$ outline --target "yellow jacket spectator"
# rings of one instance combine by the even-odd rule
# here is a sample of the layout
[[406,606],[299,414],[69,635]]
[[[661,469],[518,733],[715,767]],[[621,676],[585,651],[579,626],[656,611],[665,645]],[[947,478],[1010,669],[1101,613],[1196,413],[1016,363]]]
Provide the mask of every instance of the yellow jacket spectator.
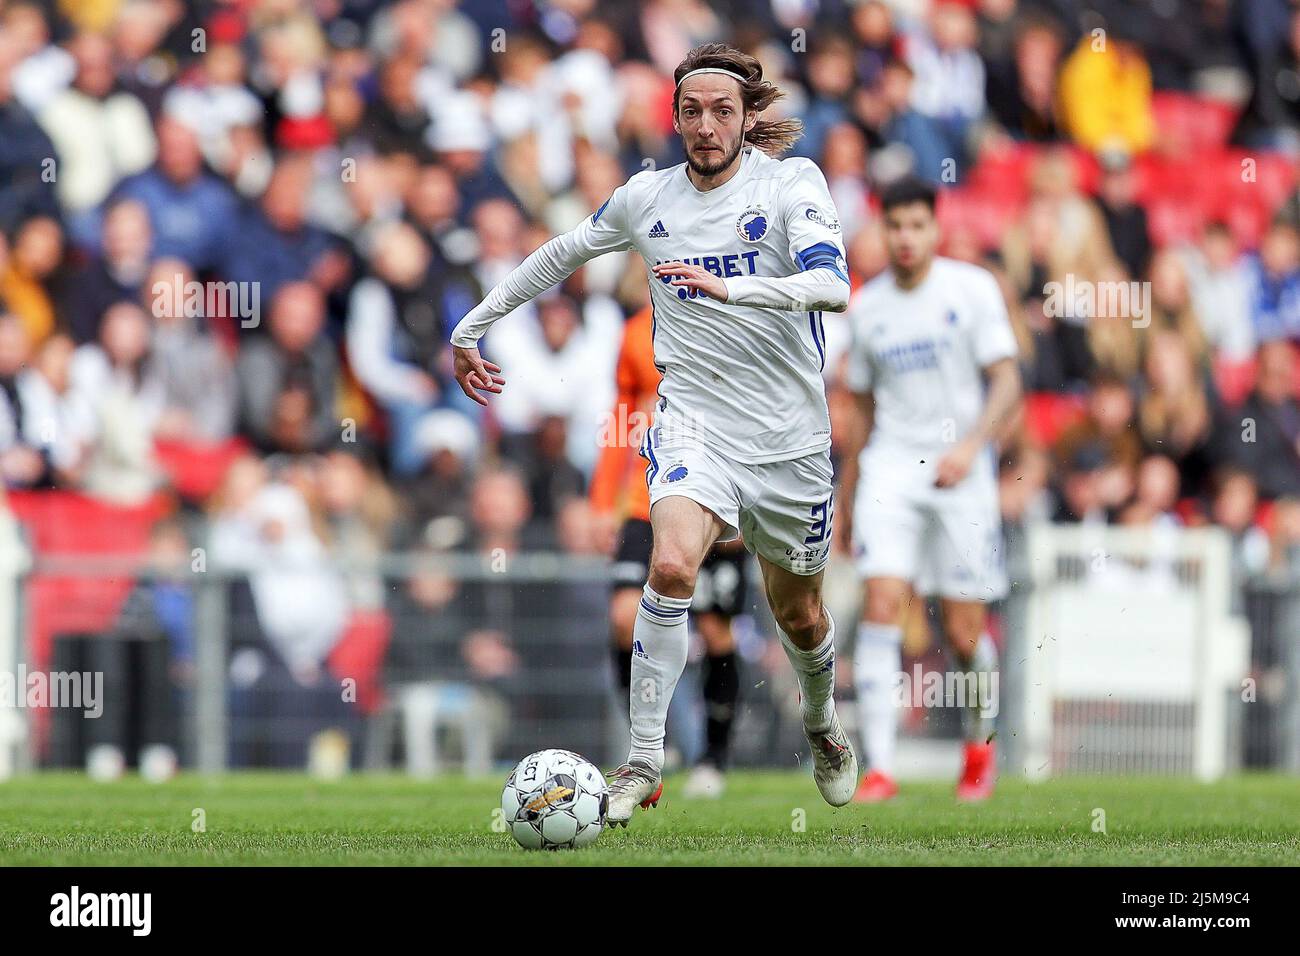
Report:
[[1059,84],[1060,109],[1065,129],[1077,143],[1093,151],[1121,148],[1132,154],[1139,153],[1152,146],[1155,136],[1155,123],[1151,104],[1152,86],[1150,70],[1140,50],[1131,43],[1111,36],[1085,35],[1063,66]]

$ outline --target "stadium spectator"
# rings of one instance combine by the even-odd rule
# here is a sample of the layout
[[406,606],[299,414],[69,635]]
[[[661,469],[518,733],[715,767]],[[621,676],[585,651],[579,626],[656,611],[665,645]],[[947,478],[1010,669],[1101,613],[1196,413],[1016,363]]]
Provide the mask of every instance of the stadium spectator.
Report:
[[885,64],[895,58],[897,42],[893,13],[889,5],[880,0],[865,0],[850,9],[850,23],[855,49],[855,69],[859,87],[869,88],[877,82]]
[[345,553],[353,558],[351,565],[343,570],[348,590],[349,605],[354,610],[375,610],[383,607],[386,587],[381,574],[364,568],[366,562],[378,560],[392,543],[392,532],[398,506],[395,497],[382,477],[364,455],[350,449],[329,451],[315,466],[313,480],[328,544],[335,553]]
[[944,181],[947,170],[947,181],[952,182],[952,165],[961,154],[961,144],[953,139],[950,131],[934,118],[919,111],[914,105],[914,71],[908,63],[898,60],[886,63],[881,73],[875,100],[871,107],[870,121],[881,141],[906,149],[909,162],[908,167],[918,175],[936,183]]
[[51,25],[41,7],[34,2],[7,3],[0,18],[0,36],[8,37],[17,59],[11,78],[13,95],[31,114],[38,115],[47,103],[71,82],[76,72],[75,61],[69,52],[51,41]]
[[1243,114],[1237,133],[1239,140],[1248,146],[1295,149],[1300,143],[1300,93],[1291,79],[1300,67],[1300,11],[1292,10],[1280,30],[1272,34],[1257,34],[1263,46],[1259,51],[1251,98]]
[[151,362],[162,391],[163,410],[155,429],[155,437],[198,443],[211,443],[227,440],[234,431],[236,393],[234,368],[226,351],[213,334],[202,327],[203,317],[187,307],[186,286],[196,281],[184,262],[160,257],[154,263],[147,282],[154,319]]
[[1268,533],[1256,523],[1259,500],[1255,481],[1249,473],[1233,466],[1224,466],[1215,474],[1209,511],[1209,520],[1227,531],[1232,538],[1234,584],[1232,600],[1235,612],[1240,612],[1245,603],[1241,585],[1250,575],[1262,572],[1268,568],[1271,548]]
[[194,593],[188,579],[192,554],[185,528],[179,520],[170,518],[157,522],[150,530],[146,575],[134,583],[113,624],[111,631],[94,641],[93,659],[105,672],[105,706],[106,726],[96,727],[95,741],[118,747],[133,765],[139,765],[149,748],[161,748],[175,761],[184,739],[181,719],[191,706],[195,660]]
[[124,180],[114,196],[139,200],[150,213],[155,253],[179,258],[201,271],[216,267],[224,256],[230,228],[235,219],[237,208],[235,195],[228,185],[205,170],[197,134],[187,121],[173,116],[162,116],[156,126],[158,150],[157,162],[148,169]]
[[1198,245],[1184,249],[1185,272],[1189,286],[1192,309],[1201,325],[1202,333],[1215,353],[1230,362],[1241,362],[1249,359],[1255,348],[1251,311],[1251,274],[1231,232],[1222,222],[1212,222],[1205,227]]
[[1264,342],[1279,338],[1300,338],[1300,231],[1285,221],[1280,220],[1273,223],[1262,240],[1258,254],[1251,259],[1249,268],[1251,281],[1250,296],[1252,325],[1256,341]]
[[25,332],[13,317],[0,317],[0,388],[3,392],[3,404],[0,408],[0,433],[3,437],[0,465],[5,484],[11,487],[47,487],[74,483],[89,438],[94,414],[83,396],[71,386],[71,363],[75,346],[68,337],[57,333],[46,339],[32,360]]
[[111,306],[104,316],[98,341],[78,347],[71,366],[72,385],[92,414],[90,449],[81,480],[83,489],[92,496],[123,504],[141,504],[162,480],[153,454],[153,434],[165,410],[165,395],[162,382],[150,356],[150,323],[146,312],[136,303],[121,302]]
[[[19,64],[24,62],[22,49],[16,37],[5,29],[0,29],[0,143],[4,144],[0,152],[0,230],[9,231],[31,216],[57,214],[58,206],[54,193],[54,184],[49,175],[50,164],[57,160],[53,144],[30,111],[15,95],[15,75]],[[0,16],[5,21],[11,21],[16,7],[11,5]]]
[[62,268],[64,249],[64,236],[58,222],[51,217],[39,216],[27,220],[19,226],[12,240],[6,269],[0,277],[0,298],[23,324],[32,343],[37,345],[54,330],[58,322],[55,304],[59,287],[58,274]]
[[406,506],[404,543],[413,546],[419,544],[446,549],[457,547],[468,540],[470,524],[470,490],[474,481],[474,469],[481,451],[479,434],[468,418],[450,410],[428,412],[416,427],[413,442],[421,460],[420,470],[404,480],[399,479],[397,487]]
[[350,716],[336,684],[328,675],[327,657],[343,634],[349,614],[348,594],[313,527],[313,518],[301,493],[290,484],[274,480],[259,487],[237,511],[214,522],[211,550],[212,561],[248,573],[252,600],[254,640],[230,660],[234,687],[231,710],[235,766],[305,767],[313,739],[323,731],[348,724]]
[[1076,143],[1093,151],[1120,149],[1130,154],[1142,153],[1155,143],[1155,125],[1151,102],[1152,90],[1151,72],[1142,50],[1125,33],[1126,24],[1122,18],[1101,29],[1082,36],[1062,66],[1059,83],[1062,126]]
[[87,33],[75,37],[68,46],[76,65],[76,76],[71,86],[51,98],[37,117],[54,145],[59,161],[56,191],[69,225],[70,239],[77,244],[91,244],[98,238],[99,207],[119,181],[148,167],[155,159],[156,144],[148,113],[138,98],[117,86],[113,70],[111,45],[103,35]]
[[1125,153],[1112,150],[1101,153],[1102,174],[1098,187],[1099,206],[1105,221],[1112,248],[1131,276],[1139,276],[1146,274],[1153,250],[1145,211],[1137,201],[1137,179],[1130,157]]
[[0,431],[0,471],[7,487],[29,487],[42,484],[47,480],[49,468],[39,437],[40,420],[36,417],[39,409],[33,407],[29,390],[22,386],[31,355],[30,341],[23,325],[13,316],[0,314]]
[[350,262],[330,235],[307,221],[308,192],[311,182],[311,170],[307,156],[297,155],[280,160],[257,204],[244,207],[234,224],[219,270],[223,278],[242,283],[260,283],[260,296],[266,301],[272,301],[281,287],[292,282],[311,281],[327,294],[340,287],[348,279]]
[[1178,464],[1183,487],[1190,493],[1200,493],[1205,487],[1215,462],[1211,441],[1216,412],[1187,341],[1174,331],[1156,332],[1151,338],[1143,365],[1144,393],[1138,405],[1136,420],[1138,431],[1148,452],[1168,456]]
[[1150,291],[1149,314],[1141,320],[1147,323],[1142,330],[1147,341],[1155,331],[1168,330],[1174,332],[1182,338],[1200,371],[1208,371],[1210,357],[1208,344],[1199,317],[1195,312],[1191,297],[1190,285],[1183,258],[1172,248],[1158,252],[1151,263],[1149,271]]
[[1101,448],[1106,461],[1119,463],[1128,468],[1136,468],[1143,453],[1142,442],[1134,426],[1135,403],[1132,391],[1123,379],[1104,371],[1098,371],[1091,379],[1087,397],[1086,417],[1063,431],[1055,444],[1055,454],[1058,462],[1063,464],[1073,460],[1077,451],[1085,447]]
[[808,157],[823,156],[825,140],[830,129],[849,119],[848,101],[855,85],[854,47],[847,37],[832,34],[827,36],[810,51],[807,69],[810,96],[803,109],[804,135],[794,149],[797,154]]
[[916,81],[911,100],[918,111],[940,123],[954,151],[949,154],[964,166],[966,137],[973,123],[981,118],[985,111],[985,66],[975,48],[978,40],[976,19],[971,5],[960,0],[935,0],[929,7],[927,30],[907,30],[902,37],[902,55],[914,72]]
[[107,205],[103,217],[99,255],[88,258],[69,278],[58,306],[63,325],[79,345],[98,339],[99,321],[110,306],[121,301],[141,301],[150,269],[152,250],[152,233],[148,213],[142,204],[133,200],[122,200]]
[[264,451],[299,452],[321,450],[340,434],[341,426],[334,409],[339,386],[337,357],[332,343],[324,336],[325,300],[319,289],[305,281],[284,284],[270,304],[269,335],[246,338],[235,366],[238,383],[237,416],[239,430]]
[[373,274],[357,282],[351,293],[346,334],[348,364],[366,391],[383,405],[388,415],[391,466],[397,475],[410,475],[421,462],[412,437],[424,414],[439,406],[458,408],[475,417],[476,407],[467,402],[451,377],[446,343],[451,329],[478,302],[482,292],[469,274],[435,258],[424,239],[409,225],[395,222],[377,235],[372,260]]
[[488,151],[492,143],[490,131],[477,95],[470,93],[453,93],[442,107],[429,133],[430,143],[440,162],[452,173],[461,202],[461,216],[465,216],[480,204],[490,199],[513,198],[512,191],[495,167]]
[[1300,497],[1300,401],[1296,394],[1295,368],[1296,360],[1292,347],[1282,341],[1263,344],[1258,351],[1258,368],[1255,388],[1225,427],[1224,443],[1233,453],[1233,460],[1255,477],[1260,496],[1266,499]]
[[1175,525],[1180,523],[1174,512],[1179,499],[1180,485],[1178,466],[1168,457],[1161,455],[1152,455],[1145,458],[1137,469],[1133,501],[1125,507],[1119,518],[1120,523],[1130,525]]
[[[1015,9],[1015,2],[1003,2],[999,13],[990,12],[1000,6],[996,3],[982,5],[982,52],[988,71],[987,87],[989,111],[1006,132],[1015,139],[1036,142],[1051,142],[1061,138],[1058,104],[1057,80],[1063,48],[1063,40],[1056,23],[1045,18],[1021,19],[1006,12]],[[1006,49],[1007,40],[998,34],[1013,32],[1010,51]]]
[[420,61],[410,56],[391,58],[381,69],[379,79],[379,97],[370,109],[366,122],[375,148],[382,156],[398,152],[420,157],[426,150],[425,134],[432,120],[416,91],[421,65]]
[[826,132],[821,166],[845,234],[855,235],[871,222],[870,189],[866,176],[868,150],[866,141],[861,130],[851,122],[843,122],[830,127]]

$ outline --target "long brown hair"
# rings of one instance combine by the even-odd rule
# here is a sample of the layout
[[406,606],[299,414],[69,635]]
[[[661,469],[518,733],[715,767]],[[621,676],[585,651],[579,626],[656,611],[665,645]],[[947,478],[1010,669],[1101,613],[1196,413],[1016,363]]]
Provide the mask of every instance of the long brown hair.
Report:
[[[715,42],[701,45],[692,49],[674,71],[674,84],[680,84],[682,78],[691,71],[706,68],[723,69],[742,77],[742,99],[745,110],[760,113],[785,94],[772,83],[763,79],[763,69],[758,59],[724,43]],[[745,134],[745,142],[774,157],[788,151],[802,134],[803,124],[797,118],[773,121],[758,120],[752,129]],[[679,89],[675,89],[673,111],[675,116],[679,106]]]

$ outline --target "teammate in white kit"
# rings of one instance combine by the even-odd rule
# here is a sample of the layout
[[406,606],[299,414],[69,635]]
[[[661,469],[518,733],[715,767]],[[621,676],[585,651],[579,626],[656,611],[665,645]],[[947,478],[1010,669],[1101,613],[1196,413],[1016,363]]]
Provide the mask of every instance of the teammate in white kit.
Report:
[[897,719],[895,688],[901,668],[901,616],[912,591],[940,596],[944,631],[963,678],[960,686],[979,691],[966,696],[963,723],[966,745],[958,798],[977,801],[991,795],[996,769],[991,724],[997,701],[988,699],[997,662],[995,645],[985,631],[985,603],[1006,594],[994,445],[1018,414],[1021,392],[1016,345],[999,285],[990,273],[976,265],[934,256],[939,239],[933,186],[909,177],[884,189],[882,200],[890,268],[856,292],[848,312],[853,338],[845,373],[863,420],[851,433],[865,437],[865,448],[847,448],[839,497],[852,505],[852,517],[838,532],[851,540],[859,573],[866,583],[853,668],[868,771],[855,796],[861,802],[885,801],[896,794],[893,761]]
[[654,543],[648,579],[634,628],[630,700],[632,740],[628,762],[612,773],[608,821],[625,826],[636,806],[652,806],[660,799],[666,713],[687,658],[687,615],[700,565],[715,541],[742,538],[759,559],[768,599],[800,687],[804,728],[814,754],[814,778],[826,802],[839,807],[851,800],[857,777],[856,758],[834,710],[834,624],[821,602],[823,572],[832,539],[834,510],[828,409],[822,380],[825,340],[821,312],[845,310],[850,292],[837,215],[821,172],[807,159],[773,159],[799,136],[798,121],[761,121],[758,115],[782,94],[763,78],[758,59],[717,42],[693,49],[675,71],[674,127],[682,136],[687,163],[635,175],[577,228],[544,244],[505,279],[453,331],[457,378],[467,395],[481,402],[504,386],[501,368],[481,358],[475,345],[489,325],[603,253],[635,249],[649,267],[655,361],[663,373],[659,402],[641,450],[646,460]]

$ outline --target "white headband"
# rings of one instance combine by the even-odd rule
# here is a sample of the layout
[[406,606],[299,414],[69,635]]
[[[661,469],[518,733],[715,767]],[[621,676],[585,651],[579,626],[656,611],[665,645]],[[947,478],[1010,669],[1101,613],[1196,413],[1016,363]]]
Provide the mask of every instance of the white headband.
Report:
[[677,88],[688,78],[701,74],[719,74],[728,76],[735,79],[743,85],[748,81],[745,78],[734,72],[724,68],[706,67],[692,70],[685,74],[681,78],[677,83]]

